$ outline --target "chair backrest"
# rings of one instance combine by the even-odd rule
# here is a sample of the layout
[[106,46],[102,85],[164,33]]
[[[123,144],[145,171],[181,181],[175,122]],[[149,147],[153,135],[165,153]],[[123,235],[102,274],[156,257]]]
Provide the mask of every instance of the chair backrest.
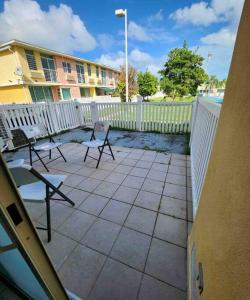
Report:
[[9,169],[12,175],[15,182],[18,187],[24,185],[40,181],[40,179],[35,176],[31,171],[32,168],[31,167],[27,165],[24,165],[22,166],[10,168]]
[[40,137],[46,134],[46,130],[45,126],[41,123],[40,124],[32,125],[30,125],[20,126],[20,129],[24,132],[25,136],[29,139]]
[[110,122],[106,121],[98,121],[96,122],[95,122],[94,126],[94,130],[95,132],[99,132],[108,133],[108,131],[110,127]]

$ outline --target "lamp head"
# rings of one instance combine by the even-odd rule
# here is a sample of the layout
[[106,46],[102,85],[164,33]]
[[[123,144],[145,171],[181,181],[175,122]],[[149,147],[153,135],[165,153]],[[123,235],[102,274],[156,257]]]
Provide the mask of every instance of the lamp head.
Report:
[[115,15],[119,17],[124,17],[126,13],[126,11],[122,9],[119,9],[115,10]]

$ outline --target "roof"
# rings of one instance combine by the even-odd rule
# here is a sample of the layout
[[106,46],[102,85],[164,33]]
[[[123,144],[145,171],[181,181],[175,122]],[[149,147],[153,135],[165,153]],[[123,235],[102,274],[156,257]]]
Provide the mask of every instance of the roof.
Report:
[[14,39],[0,45],[0,49],[9,46],[19,46],[23,47],[27,49],[35,50],[46,53],[46,54],[62,56],[63,57],[72,59],[78,61],[94,64],[98,66],[103,67],[110,70],[117,72],[121,72],[120,71],[109,66],[101,64],[96,62],[81,58],[71,55],[67,54],[54,50],[49,49],[32,44],[21,41]]

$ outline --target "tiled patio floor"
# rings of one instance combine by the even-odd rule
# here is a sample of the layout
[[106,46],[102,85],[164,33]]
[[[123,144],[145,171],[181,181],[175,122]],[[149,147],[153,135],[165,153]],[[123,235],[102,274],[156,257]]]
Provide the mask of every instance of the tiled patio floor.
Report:
[[[46,232],[38,231],[50,257],[65,287],[84,299],[186,299],[186,244],[188,228],[192,221],[191,210],[191,201],[190,164],[189,158],[184,155],[174,154],[166,154],[130,148],[113,147],[116,160],[114,162],[111,157],[104,156],[98,169],[95,168],[96,161],[89,158],[87,162],[83,163],[84,147],[77,144],[66,144],[63,150],[68,160],[67,164],[59,159],[50,165],[50,173],[66,173],[68,177],[62,189],[75,203],[75,207],[53,200],[51,213],[53,231],[51,243],[46,243]],[[35,223],[45,224],[45,206],[28,203],[27,207]],[[36,165],[38,170],[44,172],[42,166]]]

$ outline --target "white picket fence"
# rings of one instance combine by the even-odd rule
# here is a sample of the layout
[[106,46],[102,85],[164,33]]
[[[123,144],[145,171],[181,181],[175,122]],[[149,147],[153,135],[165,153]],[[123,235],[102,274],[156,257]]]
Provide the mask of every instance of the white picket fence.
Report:
[[191,165],[192,185],[193,211],[194,215],[195,215],[199,202],[207,170],[209,160],[213,145],[214,138],[216,133],[221,107],[221,105],[213,102],[204,97],[198,97],[198,99],[193,105],[193,115],[191,129],[190,147],[191,149]]
[[65,130],[75,128],[81,125],[91,125],[98,120],[105,120],[109,121],[113,127],[123,129],[145,131],[153,131],[165,133],[184,133],[190,131],[190,123],[192,111],[192,103],[188,102],[171,102],[149,103],[140,102],[128,103],[115,102],[109,103],[97,103],[95,102],[87,103],[80,101],[64,101],[56,103],[43,103],[0,105],[0,112],[4,113],[8,125],[11,130],[24,125],[33,125],[39,123],[45,124],[51,134]]

